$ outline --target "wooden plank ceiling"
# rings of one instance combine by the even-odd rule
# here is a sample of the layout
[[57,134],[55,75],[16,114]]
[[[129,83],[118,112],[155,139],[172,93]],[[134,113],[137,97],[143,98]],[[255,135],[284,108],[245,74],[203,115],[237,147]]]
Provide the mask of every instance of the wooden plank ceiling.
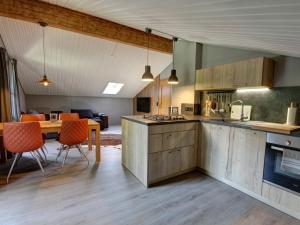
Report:
[[[11,18],[24,20],[36,23],[41,22],[45,22],[50,26],[84,34],[133,45],[139,47],[148,48],[148,35],[143,31],[135,29],[97,17],[82,13],[59,6],[36,0],[0,0],[0,16],[10,17]],[[167,53],[172,53],[172,40],[166,38],[151,34],[149,44],[150,49]]]
[[187,0],[183,1],[171,0],[106,0],[44,0],[44,1],[83,12],[139,29],[142,29],[147,26],[182,37],[188,40],[203,43],[252,49],[300,57],[300,0]]
[[[146,63],[146,50],[142,48],[85,35],[51,27],[47,27],[45,31],[46,65],[46,73],[49,79],[54,82],[53,86],[45,88],[35,82],[41,78],[43,71],[42,30],[38,24],[4,17],[0,17],[0,33],[2,37],[10,55],[18,60],[18,71],[20,80],[25,90],[26,94],[43,95],[84,96],[107,97],[101,93],[108,82],[117,82],[124,83],[124,86],[118,95],[112,96],[113,97],[131,98],[148,84],[140,80],[144,71],[144,67]],[[172,58],[170,54],[154,51],[150,51],[149,59],[153,74],[157,75],[171,63]]]

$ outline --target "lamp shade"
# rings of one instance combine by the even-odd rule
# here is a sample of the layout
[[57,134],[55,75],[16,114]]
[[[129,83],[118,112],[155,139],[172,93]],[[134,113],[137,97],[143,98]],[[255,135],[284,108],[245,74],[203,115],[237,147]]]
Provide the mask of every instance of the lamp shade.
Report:
[[150,65],[146,65],[145,67],[145,71],[143,75],[142,76],[142,81],[153,81],[154,79],[154,78],[151,72],[151,68]]
[[39,80],[38,83],[43,85],[44,86],[48,86],[52,84],[53,83],[49,80],[48,79],[46,75],[45,76],[44,74],[43,79]]
[[168,83],[171,84],[178,84],[179,82],[178,78],[176,74],[176,70],[174,69],[172,69],[171,72],[171,74],[168,80]]

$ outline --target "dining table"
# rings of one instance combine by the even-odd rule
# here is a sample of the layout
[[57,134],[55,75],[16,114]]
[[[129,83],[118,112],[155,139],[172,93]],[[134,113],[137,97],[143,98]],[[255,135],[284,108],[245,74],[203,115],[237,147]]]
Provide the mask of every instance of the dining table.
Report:
[[[95,133],[95,151],[96,163],[100,163],[101,159],[100,142],[100,124],[92,119],[88,119],[88,150],[92,152],[93,146],[93,130]],[[62,121],[58,120],[56,121],[39,121],[42,133],[46,133],[44,134],[55,132],[60,132],[62,124]],[[0,136],[4,135],[3,134],[3,123],[0,123]]]

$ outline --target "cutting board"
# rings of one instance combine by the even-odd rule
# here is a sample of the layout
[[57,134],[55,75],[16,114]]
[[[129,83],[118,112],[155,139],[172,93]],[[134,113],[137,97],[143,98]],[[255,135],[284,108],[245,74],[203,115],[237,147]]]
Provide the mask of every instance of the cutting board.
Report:
[[265,131],[270,132],[272,132],[284,134],[290,134],[292,133],[300,130],[300,126],[296,126],[284,124],[277,123],[261,122],[254,122],[251,124],[251,128],[253,129]]

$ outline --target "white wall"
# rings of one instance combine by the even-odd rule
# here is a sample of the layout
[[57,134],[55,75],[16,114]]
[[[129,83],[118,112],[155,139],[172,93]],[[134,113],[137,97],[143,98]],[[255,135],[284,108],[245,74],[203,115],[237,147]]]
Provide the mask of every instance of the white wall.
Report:
[[33,109],[42,112],[48,113],[52,110],[61,110],[67,112],[71,109],[90,109],[94,112],[101,112],[106,113],[109,117],[109,125],[117,125],[121,123],[120,117],[124,115],[132,115],[132,100],[125,98],[114,98],[92,97],[80,97],[58,96],[44,96],[30,95],[26,95],[26,100],[27,110]]

